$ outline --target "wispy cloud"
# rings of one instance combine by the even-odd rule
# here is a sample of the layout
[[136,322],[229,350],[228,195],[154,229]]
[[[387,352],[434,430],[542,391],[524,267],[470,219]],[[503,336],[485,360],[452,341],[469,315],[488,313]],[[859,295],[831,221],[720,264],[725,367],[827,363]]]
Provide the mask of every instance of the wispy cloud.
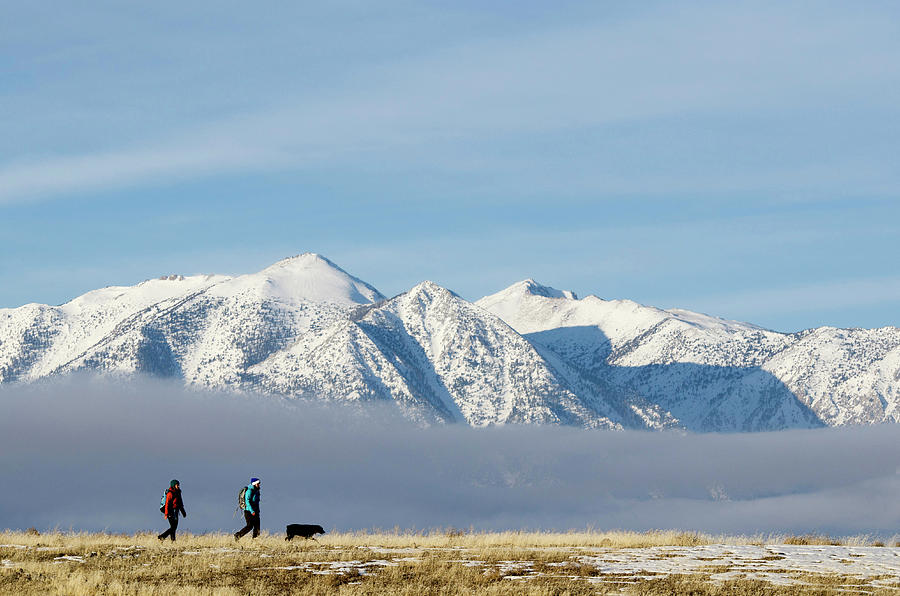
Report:
[[276,163],[276,156],[235,143],[199,142],[192,138],[192,145],[172,144],[143,148],[21,162],[0,167],[0,204],[47,197],[62,194],[72,194],[101,189],[118,188],[136,184],[162,180],[170,181],[238,168],[243,169]]
[[[802,111],[823,103],[830,109],[844,105],[890,110],[896,95],[867,92],[899,80],[894,58],[896,48],[883,42],[853,44],[849,40],[884,40],[893,32],[890,20],[826,10],[815,15],[777,5],[751,10],[708,5],[681,9],[660,9],[621,19],[553,29],[426,51],[420,57],[357,68],[351,83],[249,106],[244,116],[226,117],[198,128],[154,131],[154,141],[143,136],[105,151],[11,161],[0,166],[0,204],[217,173],[337,165],[387,169],[429,168],[492,171],[531,186],[535,181],[527,174],[536,163],[558,161],[568,188],[614,192],[729,190],[777,186],[822,187],[821,177],[838,177],[841,182],[885,181],[883,164],[865,168],[865,158],[838,173],[827,164],[766,164],[743,170],[680,175],[677,162],[668,172],[645,167],[647,176],[635,176],[638,164],[622,162],[614,150],[593,157],[612,160],[610,165],[582,163],[575,157],[574,167],[543,149],[540,135],[636,122],[652,128],[660,119]],[[616,135],[622,132],[600,130],[594,136]]]

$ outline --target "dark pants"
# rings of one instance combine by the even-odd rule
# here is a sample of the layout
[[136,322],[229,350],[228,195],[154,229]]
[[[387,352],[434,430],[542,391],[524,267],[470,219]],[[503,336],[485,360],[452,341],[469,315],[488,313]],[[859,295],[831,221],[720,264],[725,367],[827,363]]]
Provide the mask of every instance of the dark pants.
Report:
[[176,512],[174,516],[169,516],[166,518],[170,524],[170,528],[163,533],[157,536],[160,539],[165,539],[166,537],[170,537],[172,541],[175,541],[176,530],[178,525],[178,513]]
[[235,537],[239,538],[243,536],[251,530],[253,530],[252,538],[255,538],[259,536],[260,532],[260,523],[259,512],[255,516],[248,511],[244,511],[244,515],[246,523],[245,527],[235,533]]

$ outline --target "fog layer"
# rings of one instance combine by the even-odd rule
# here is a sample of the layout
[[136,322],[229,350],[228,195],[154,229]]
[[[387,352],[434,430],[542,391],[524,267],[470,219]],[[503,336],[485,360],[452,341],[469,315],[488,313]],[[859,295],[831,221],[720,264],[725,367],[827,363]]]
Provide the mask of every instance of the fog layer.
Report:
[[460,426],[417,428],[396,416],[390,408],[357,409],[308,403],[290,404],[271,398],[190,392],[174,385],[149,381],[116,382],[77,378],[34,385],[0,387],[0,469],[5,485],[0,494],[0,528],[132,531],[165,528],[157,502],[173,477],[181,481],[188,516],[179,528],[195,532],[232,531],[243,524],[234,516],[238,490],[254,475],[262,479],[261,519],[263,528],[280,533],[286,523],[318,523],[330,529],[471,527],[477,530],[522,529],[676,529],[736,533],[822,532],[839,535],[866,533],[891,536],[900,529],[900,425],[728,435],[590,431],[550,427],[511,427],[476,429]]

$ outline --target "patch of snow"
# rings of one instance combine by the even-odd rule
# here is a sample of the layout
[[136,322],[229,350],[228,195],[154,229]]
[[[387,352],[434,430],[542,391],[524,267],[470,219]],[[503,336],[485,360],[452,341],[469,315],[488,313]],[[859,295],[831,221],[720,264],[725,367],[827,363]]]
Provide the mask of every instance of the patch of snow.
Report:
[[660,547],[613,550],[594,555],[577,557],[579,562],[592,565],[605,574],[630,574],[651,573],[657,575],[700,572],[706,568],[725,566],[730,568],[728,572],[714,575],[712,579],[725,579],[739,572],[743,578],[763,580],[772,583],[798,583],[797,579],[786,577],[785,572],[824,574],[834,573],[868,579],[888,575],[900,582],[900,548],[882,547],[768,545],[764,546],[738,545],[706,545],[694,547]]

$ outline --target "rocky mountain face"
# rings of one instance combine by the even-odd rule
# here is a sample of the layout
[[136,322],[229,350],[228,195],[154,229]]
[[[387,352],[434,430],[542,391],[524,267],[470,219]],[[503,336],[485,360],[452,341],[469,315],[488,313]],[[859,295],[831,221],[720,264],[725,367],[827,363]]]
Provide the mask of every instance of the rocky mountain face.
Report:
[[425,424],[463,422],[476,426],[513,423],[562,424],[602,428],[681,428],[698,431],[747,431],[900,421],[900,330],[893,328],[870,330],[821,328],[785,335],[749,325],[679,310],[665,311],[626,301],[608,301],[552,289],[528,280],[472,303],[429,281],[390,300],[320,255],[306,254],[280,261],[258,273],[240,276],[167,276],[130,287],[111,287],[91,292],[58,307],[33,304],[14,309],[0,309],[0,384],[23,382],[76,371],[173,377],[193,386],[220,387],[304,398],[393,402],[409,417]]

